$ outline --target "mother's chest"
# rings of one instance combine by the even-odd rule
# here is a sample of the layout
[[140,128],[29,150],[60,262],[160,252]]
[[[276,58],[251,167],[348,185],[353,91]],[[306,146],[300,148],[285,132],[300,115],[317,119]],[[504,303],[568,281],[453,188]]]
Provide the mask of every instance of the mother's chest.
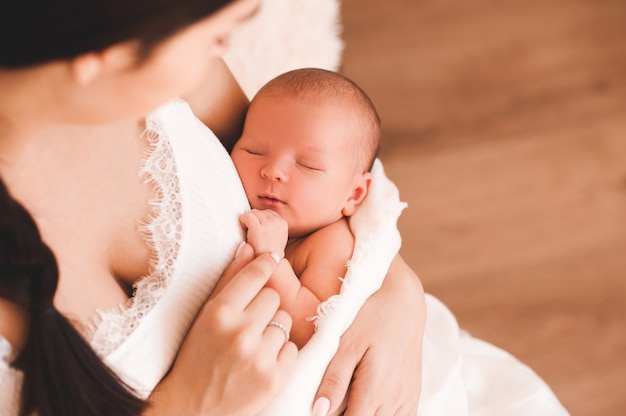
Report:
[[75,138],[73,142],[53,141],[22,161],[23,165],[13,183],[16,195],[30,211],[38,225],[43,238],[55,254],[59,265],[60,278],[55,301],[59,309],[84,323],[91,321],[96,309],[110,309],[126,302],[133,282],[147,273],[151,254],[139,231],[139,224],[150,215],[149,201],[153,193],[151,187],[143,183],[138,173],[145,145],[129,134],[106,138],[98,137]]

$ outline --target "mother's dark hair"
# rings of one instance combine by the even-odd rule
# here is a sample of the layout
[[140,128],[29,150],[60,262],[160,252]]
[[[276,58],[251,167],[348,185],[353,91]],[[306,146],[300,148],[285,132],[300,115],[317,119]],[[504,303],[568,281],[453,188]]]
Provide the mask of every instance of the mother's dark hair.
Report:
[[102,50],[111,45],[128,40],[138,40],[141,45],[141,52],[146,53],[157,43],[183,28],[208,16],[233,0],[29,0],[10,0],[0,7],[0,67],[11,68],[23,67],[60,59],[69,59],[84,53]]
[[0,179],[0,297],[19,306],[28,313],[27,341],[12,365],[23,372],[20,411],[20,416],[99,415],[136,416],[146,407],[145,403],[133,395],[129,388],[104,364],[68,320],[52,304],[58,281],[58,268],[54,255],[42,240],[34,221],[22,205],[11,197],[4,184]]

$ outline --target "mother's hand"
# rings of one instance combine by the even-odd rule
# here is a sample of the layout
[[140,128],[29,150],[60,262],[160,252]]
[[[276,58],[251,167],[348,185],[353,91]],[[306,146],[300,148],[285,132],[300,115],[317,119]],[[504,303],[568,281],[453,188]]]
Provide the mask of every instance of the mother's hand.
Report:
[[382,287],[367,300],[350,327],[342,337],[338,351],[329,365],[316,396],[314,416],[320,416],[334,413],[344,400],[348,388],[350,388],[345,416],[416,415],[421,387],[421,362],[422,340],[426,315],[424,293],[420,281],[400,257],[396,256],[391,265]]
[[278,310],[280,300],[275,291],[263,287],[278,264],[270,254],[263,254],[254,259],[251,247],[247,244],[241,247],[236,258],[224,274],[223,280],[228,282],[219,287],[200,311],[181,348],[171,371],[151,397],[151,414],[218,415],[254,415],[261,411],[273,397],[281,391],[293,369],[297,355],[297,349],[294,344],[285,340],[285,335],[280,328],[267,326],[270,321],[280,322],[289,330],[292,320],[286,312]]

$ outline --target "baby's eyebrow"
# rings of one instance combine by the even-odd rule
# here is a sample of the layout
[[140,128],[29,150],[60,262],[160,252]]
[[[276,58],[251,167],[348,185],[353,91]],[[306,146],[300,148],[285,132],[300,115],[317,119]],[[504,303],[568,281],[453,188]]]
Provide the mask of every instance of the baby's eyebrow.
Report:
[[317,155],[326,153],[326,149],[323,147],[312,145],[308,145],[304,146],[304,151],[306,154],[310,154]]

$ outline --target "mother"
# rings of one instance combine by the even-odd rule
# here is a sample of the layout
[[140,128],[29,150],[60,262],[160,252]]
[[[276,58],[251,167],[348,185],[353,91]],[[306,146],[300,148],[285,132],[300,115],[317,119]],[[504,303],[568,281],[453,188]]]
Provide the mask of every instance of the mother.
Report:
[[[85,5],[78,1],[16,2],[3,11],[0,23],[0,173],[13,198],[27,208],[58,263],[59,279],[53,305],[73,322],[121,379],[112,378],[104,384],[129,385],[140,397],[147,398],[149,414],[180,414],[255,415],[284,385],[297,353],[292,343],[283,343],[283,332],[267,323],[273,320],[290,327],[290,317],[278,309],[277,295],[263,286],[276,266],[269,254],[253,260],[248,245],[237,247],[242,236],[236,220],[242,205],[227,154],[217,144],[211,130],[227,145],[237,137],[247,102],[220,58],[231,32],[258,9],[258,0],[213,1],[201,0],[97,0]],[[416,277],[398,257],[380,291],[370,298],[345,336],[318,392],[317,413],[337,409],[353,376],[347,415],[390,414],[415,414],[419,387],[419,361],[424,314],[423,292]],[[50,306],[11,295],[11,258],[2,252],[0,289],[0,339],[5,337],[17,352],[31,351],[33,329]],[[38,237],[27,215],[11,216],[11,226]],[[19,383],[20,375],[9,368],[0,374],[4,394],[10,381]],[[235,275],[228,285],[207,298],[220,274]],[[80,401],[66,385],[64,397],[49,396],[52,401]],[[16,205],[7,194],[2,205],[4,219]],[[195,119],[185,102],[170,100],[182,95],[209,129]],[[34,401],[30,405],[45,414],[46,403]],[[140,169],[149,181],[140,180],[137,173]],[[26,377],[35,370],[23,367]],[[372,334],[372,326],[385,331]]]

